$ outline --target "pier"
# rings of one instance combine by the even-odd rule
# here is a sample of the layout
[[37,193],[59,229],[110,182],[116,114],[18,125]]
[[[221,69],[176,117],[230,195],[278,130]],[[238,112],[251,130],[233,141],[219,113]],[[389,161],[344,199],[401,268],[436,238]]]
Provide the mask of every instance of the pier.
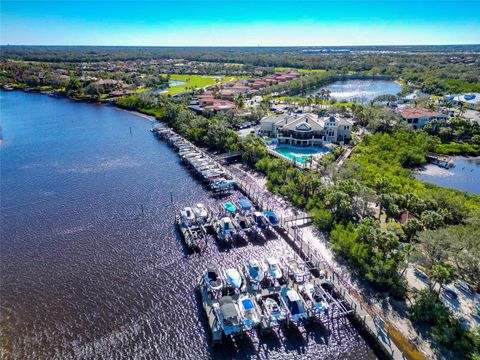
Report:
[[[298,254],[309,274],[309,282],[316,284],[321,275],[324,282],[331,284],[336,295],[331,297],[325,296],[326,301],[336,301],[337,316],[348,317],[355,323],[364,330],[367,335],[378,345],[378,349],[388,358],[397,359],[409,359],[422,360],[428,358],[413,345],[408,340],[396,326],[384,319],[379,310],[372,307],[364,297],[337,272],[310,243],[304,240],[301,230],[297,225],[298,221],[308,224],[311,220],[307,215],[298,215],[279,219],[280,223],[275,233],[284,238],[287,242]],[[159,136],[178,148],[177,143],[186,145],[193,150],[216,165],[228,179],[232,179],[232,184],[249,198],[258,210],[268,209],[269,205],[250,185],[238,179],[227,169],[203,150],[197,147],[165,126],[160,126],[151,130]],[[212,334],[212,341],[217,342],[220,336],[214,308],[217,300],[211,297],[207,291],[199,286],[201,296],[204,309]],[[261,292],[260,297],[278,294],[278,289],[267,289],[266,292]],[[290,279],[288,283],[295,290],[300,290],[299,285],[292,283]],[[248,290],[249,296],[254,296]],[[228,189],[223,189],[219,191],[228,191]],[[211,191],[216,191],[213,187]]]
[[425,156],[428,162],[439,166],[440,167],[445,168],[449,168],[454,166],[453,161],[450,156],[445,155],[441,155],[433,153],[429,153]]

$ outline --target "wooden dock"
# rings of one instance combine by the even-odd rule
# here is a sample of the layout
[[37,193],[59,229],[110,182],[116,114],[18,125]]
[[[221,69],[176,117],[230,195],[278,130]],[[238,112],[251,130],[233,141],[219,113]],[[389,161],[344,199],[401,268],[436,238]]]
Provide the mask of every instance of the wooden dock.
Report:
[[[301,231],[296,225],[290,225],[295,219],[289,218],[280,218],[280,229],[279,233],[298,254],[312,273],[321,271],[325,274],[325,278],[333,285],[342,301],[343,307],[353,311],[347,315],[355,317],[356,321],[377,343],[379,347],[386,356],[393,359],[426,360],[427,356],[410,343],[403,333],[393,324],[385,320],[380,311],[372,307],[364,297],[351,285],[325,260],[321,254],[306,241],[304,241]],[[258,209],[269,209],[269,203],[249,185],[238,179],[227,169],[203,150],[184,139],[190,146],[200,153],[216,162],[235,182],[235,186],[248,197]],[[210,328],[215,329],[213,306],[215,300],[210,299],[210,301],[203,301],[205,310]],[[212,338],[215,342],[219,336],[216,329],[212,334]],[[164,131],[168,131],[180,137],[171,130],[163,126]],[[201,291],[202,299],[207,293]],[[307,220],[307,215],[302,219]]]

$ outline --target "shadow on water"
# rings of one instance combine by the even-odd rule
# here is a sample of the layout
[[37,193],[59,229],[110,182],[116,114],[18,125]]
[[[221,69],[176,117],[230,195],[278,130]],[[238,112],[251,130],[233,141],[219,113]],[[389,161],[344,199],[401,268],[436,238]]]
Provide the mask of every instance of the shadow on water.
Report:
[[300,354],[305,354],[308,344],[305,338],[304,331],[302,328],[294,325],[289,325],[291,326],[286,326],[282,327],[283,336],[285,340],[284,346],[287,351],[294,351]]
[[331,335],[331,331],[326,328],[322,322],[318,321],[310,321],[305,325],[307,344],[311,339],[318,344],[320,344],[328,346],[329,340],[329,336]]
[[253,357],[257,354],[256,348],[251,338],[247,334],[243,334],[235,337],[228,337],[224,339],[223,343],[213,346],[210,353],[212,359],[220,360],[225,359],[233,359],[237,358],[241,359]]

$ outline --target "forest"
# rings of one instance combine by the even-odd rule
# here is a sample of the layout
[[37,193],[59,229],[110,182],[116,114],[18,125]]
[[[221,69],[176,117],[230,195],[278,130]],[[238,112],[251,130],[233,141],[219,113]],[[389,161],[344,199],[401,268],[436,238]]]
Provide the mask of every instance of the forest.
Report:
[[320,69],[342,74],[354,73],[369,75],[388,75],[403,79],[406,84],[413,84],[429,94],[442,95],[442,94],[480,91],[480,57],[478,44],[461,46],[355,47],[346,48],[324,47],[309,48],[291,47],[240,47],[236,48],[220,47],[186,47],[182,48],[160,47],[50,47],[1,46],[0,59],[46,62],[97,62],[172,59],[179,59],[216,63],[242,64],[247,66],[271,68],[278,67],[286,67],[304,69]]

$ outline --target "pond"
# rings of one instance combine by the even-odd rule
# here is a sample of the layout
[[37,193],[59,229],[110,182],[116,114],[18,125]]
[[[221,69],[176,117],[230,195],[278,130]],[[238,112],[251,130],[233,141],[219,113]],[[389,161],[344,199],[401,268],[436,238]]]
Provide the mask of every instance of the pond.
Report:
[[166,92],[169,87],[172,87],[186,84],[186,82],[177,80],[170,80],[169,83],[169,85],[164,87],[158,88],[151,91],[153,93],[162,93]]
[[366,103],[374,99],[375,97],[388,94],[395,95],[402,91],[403,88],[396,82],[392,80],[347,80],[343,81],[337,81],[325,87],[318,88],[306,95],[310,96],[314,96],[320,92],[322,88],[329,90],[331,98],[334,98],[338,100]]
[[480,195],[480,157],[474,157],[470,158],[462,157],[454,157],[454,162],[455,166],[449,169],[445,169],[433,164],[429,164],[415,174],[415,178],[428,182],[445,187],[464,191],[470,193]]

